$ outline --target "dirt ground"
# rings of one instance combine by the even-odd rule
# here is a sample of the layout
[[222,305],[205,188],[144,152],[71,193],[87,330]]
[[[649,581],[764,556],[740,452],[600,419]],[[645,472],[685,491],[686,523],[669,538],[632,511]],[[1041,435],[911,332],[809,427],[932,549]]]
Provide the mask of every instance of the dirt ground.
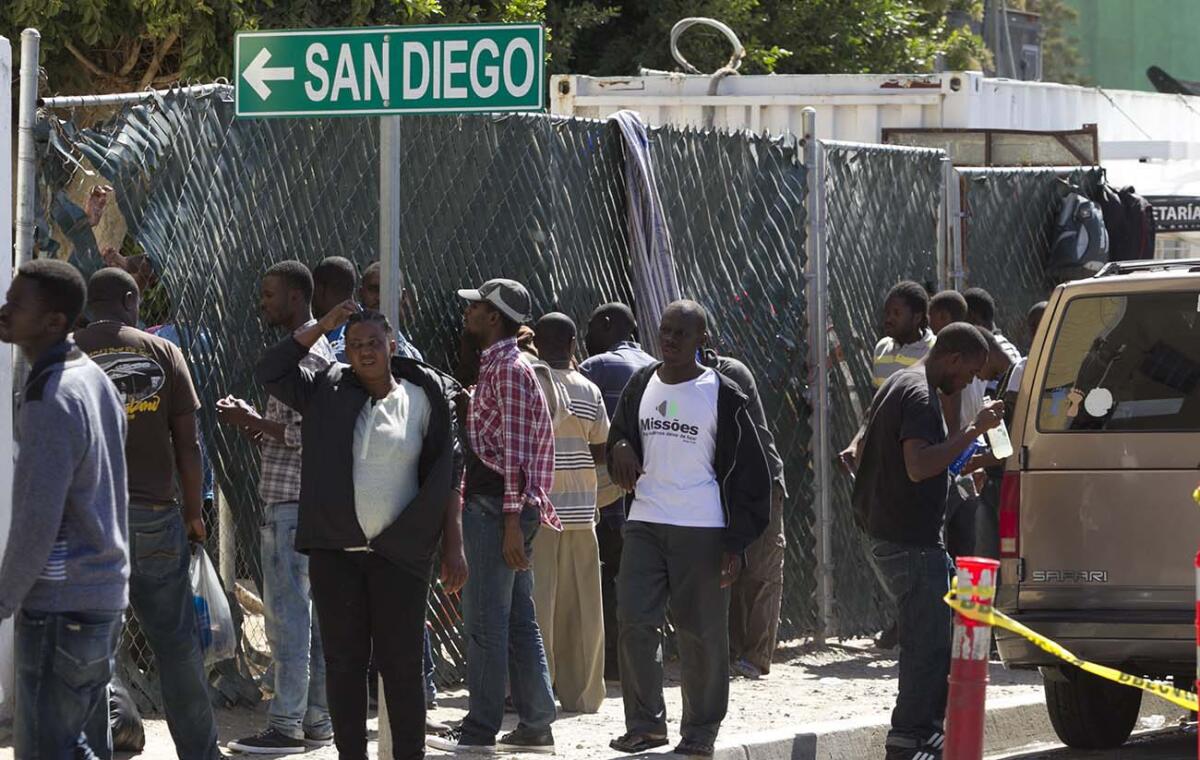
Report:
[[[852,641],[820,648],[797,643],[781,646],[770,674],[757,681],[735,679],[732,683],[729,713],[722,730],[722,738],[781,729],[799,730],[806,724],[852,718],[878,717],[881,722],[886,721],[896,695],[897,665],[894,652],[884,653],[870,649],[868,641]],[[618,757],[607,745],[608,741],[624,731],[619,685],[609,684],[609,696],[598,715],[561,714],[554,727],[558,756],[573,760]],[[1028,672],[1006,672],[999,663],[993,663],[989,697],[1041,694],[1039,675]],[[222,744],[258,731],[266,720],[263,706],[257,710],[219,711],[219,727]],[[176,756],[164,721],[159,719],[146,720],[147,744],[144,753],[118,756],[146,760],[167,760]],[[464,689],[444,691],[432,716],[441,721],[459,720],[465,713],[468,699]],[[666,699],[673,740],[681,707],[678,663],[669,663]],[[333,747],[310,751],[302,756],[308,760],[327,760],[338,757]],[[1,748],[0,760],[13,758],[11,748]],[[369,724],[373,735],[378,723],[373,717]],[[449,757],[433,750],[429,757]],[[515,725],[515,715],[507,718]],[[374,740],[370,750],[375,757]]]

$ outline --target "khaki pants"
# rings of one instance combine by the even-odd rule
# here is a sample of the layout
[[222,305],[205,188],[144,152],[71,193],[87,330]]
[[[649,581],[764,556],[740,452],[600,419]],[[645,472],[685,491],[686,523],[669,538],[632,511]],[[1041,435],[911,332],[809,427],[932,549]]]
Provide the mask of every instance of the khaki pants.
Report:
[[768,528],[746,551],[747,564],[732,587],[730,610],[730,649],[732,658],[743,657],[765,674],[769,673],[776,644],[783,591],[783,570],[785,547],[783,527],[783,491],[776,483],[772,489],[771,513]]
[[533,541],[534,599],[537,619],[542,634],[550,675],[563,709],[568,712],[593,713],[598,711],[605,697],[604,670],[604,631],[598,542],[594,529],[566,530],[560,533],[549,529],[540,530]]

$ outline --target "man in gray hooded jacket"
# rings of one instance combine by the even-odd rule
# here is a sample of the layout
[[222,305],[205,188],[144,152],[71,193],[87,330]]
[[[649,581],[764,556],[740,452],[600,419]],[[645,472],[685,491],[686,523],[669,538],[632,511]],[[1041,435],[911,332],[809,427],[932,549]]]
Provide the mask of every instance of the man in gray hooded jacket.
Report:
[[0,341],[17,345],[33,366],[22,391],[16,423],[17,456],[13,493],[13,515],[7,550],[0,571],[0,620],[15,614],[16,695],[13,750],[16,757],[111,757],[107,687],[112,676],[114,653],[128,600],[127,487],[124,447],[127,414],[116,390],[103,371],[68,337],[83,307],[86,293],[82,276],[69,264],[55,260],[36,260],[21,267],[0,310]]

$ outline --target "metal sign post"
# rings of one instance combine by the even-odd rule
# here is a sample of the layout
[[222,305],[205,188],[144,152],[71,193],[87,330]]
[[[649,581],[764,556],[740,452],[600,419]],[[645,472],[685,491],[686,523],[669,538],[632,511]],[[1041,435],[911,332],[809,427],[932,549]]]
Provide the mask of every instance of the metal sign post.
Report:
[[399,327],[400,275],[400,166],[400,114],[533,111],[542,111],[545,93],[544,30],[539,24],[485,24],[242,32],[235,37],[235,114],[240,118],[320,116],[380,116],[380,199],[379,256],[381,264],[381,308],[393,325]]
[[[235,35],[235,115],[240,118],[358,116],[378,116],[380,138],[379,217],[379,255],[381,266],[381,308],[393,325],[398,328],[401,291],[400,250],[401,114],[543,111],[545,86],[544,28],[537,24],[481,24],[246,32]],[[381,683],[380,694],[379,757],[391,756],[391,739],[386,720],[386,704]]]

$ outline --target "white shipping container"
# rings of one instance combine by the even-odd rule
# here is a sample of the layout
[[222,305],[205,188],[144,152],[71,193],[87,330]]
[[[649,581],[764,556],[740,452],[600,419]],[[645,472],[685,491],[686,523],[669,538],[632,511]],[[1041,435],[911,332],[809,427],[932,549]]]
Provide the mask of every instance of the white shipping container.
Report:
[[1182,157],[1130,155],[1134,143],[1160,142],[1200,144],[1200,98],[1161,94],[988,78],[977,72],[950,72],[928,75],[779,75],[729,76],[718,81],[716,94],[709,95],[711,76],[678,74],[628,77],[553,76],[551,82],[552,111],[557,114],[599,118],[625,108],[638,111],[648,123],[682,125],[799,133],[803,107],[817,108],[817,129],[822,138],[869,143],[879,143],[883,128],[952,128],[1042,130],[1074,130],[1086,123],[1098,123],[1101,145],[1121,149],[1111,158]]
[[[989,78],[978,72],[947,72],[928,75],[770,75],[728,76],[718,80],[706,75],[664,74],[628,77],[553,76],[551,82],[552,113],[599,119],[624,108],[638,111],[647,123],[801,134],[801,109],[812,106],[817,112],[817,136],[822,139],[879,144],[884,128],[1002,129],[1040,131],[1077,130],[1086,124],[1097,124],[1101,160],[1113,185],[1134,185],[1141,194],[1200,196],[1200,97]],[[1200,255],[1200,233],[1169,233],[1160,236],[1161,255]]]

